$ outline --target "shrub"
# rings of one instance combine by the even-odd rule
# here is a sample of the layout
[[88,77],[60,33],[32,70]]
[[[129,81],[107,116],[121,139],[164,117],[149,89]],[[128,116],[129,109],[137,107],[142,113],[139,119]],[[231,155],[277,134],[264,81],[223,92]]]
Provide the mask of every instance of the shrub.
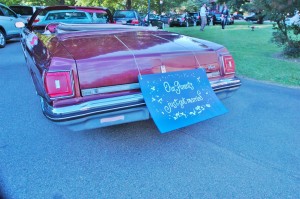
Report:
[[275,31],[271,40],[273,42],[278,45],[278,46],[283,47],[283,52],[286,56],[295,58],[300,57],[300,41],[298,37],[300,33],[300,26],[296,25],[288,26],[285,25],[284,20],[280,21],[277,21],[277,23],[273,24],[273,28]]
[[296,41],[292,40],[286,44],[284,48],[284,54],[290,57],[295,57],[293,58],[300,57],[300,41]]

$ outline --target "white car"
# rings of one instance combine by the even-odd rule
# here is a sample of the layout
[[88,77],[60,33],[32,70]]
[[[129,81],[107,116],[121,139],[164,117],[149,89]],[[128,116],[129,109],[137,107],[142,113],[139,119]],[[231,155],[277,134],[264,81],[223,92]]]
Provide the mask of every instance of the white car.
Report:
[[0,48],[4,48],[6,44],[6,41],[13,38],[17,38],[20,37],[20,29],[15,26],[15,23],[23,21],[21,22],[27,23],[26,20],[25,20],[21,18],[13,11],[9,8],[3,4],[0,3]]

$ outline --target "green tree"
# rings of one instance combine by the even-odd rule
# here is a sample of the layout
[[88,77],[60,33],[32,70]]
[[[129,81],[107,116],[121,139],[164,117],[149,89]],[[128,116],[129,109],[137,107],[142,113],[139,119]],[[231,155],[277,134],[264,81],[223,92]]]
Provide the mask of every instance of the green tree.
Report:
[[254,7],[269,19],[274,22],[274,31],[272,41],[278,45],[284,47],[284,53],[289,56],[300,57],[300,38],[299,40],[300,29],[299,25],[287,26],[286,22],[286,18],[295,15],[296,10],[300,8],[300,0],[254,0],[253,5]]
[[186,1],[181,3],[180,8],[181,6],[181,9],[190,11],[192,12],[199,11],[201,6],[205,3],[205,4],[209,5],[209,0],[188,0]]

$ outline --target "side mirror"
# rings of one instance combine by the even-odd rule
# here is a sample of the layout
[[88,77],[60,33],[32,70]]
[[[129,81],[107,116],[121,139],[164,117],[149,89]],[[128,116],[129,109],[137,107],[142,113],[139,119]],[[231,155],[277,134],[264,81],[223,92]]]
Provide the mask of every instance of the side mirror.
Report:
[[15,25],[17,28],[21,28],[20,29],[25,27],[25,26],[24,22],[16,22]]

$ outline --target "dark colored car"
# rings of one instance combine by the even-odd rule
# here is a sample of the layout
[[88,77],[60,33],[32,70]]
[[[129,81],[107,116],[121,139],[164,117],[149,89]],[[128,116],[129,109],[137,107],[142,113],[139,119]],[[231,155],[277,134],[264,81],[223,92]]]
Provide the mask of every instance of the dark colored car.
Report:
[[138,12],[134,10],[116,10],[113,15],[113,17],[114,21],[118,24],[129,25],[133,25],[138,26],[142,25],[142,20]]
[[148,19],[148,15],[147,14],[144,18],[144,25],[147,26],[148,26],[148,20],[150,21],[149,22],[151,25],[152,26],[158,27],[158,29],[163,29],[164,25],[164,24],[161,20],[159,15],[153,14],[149,14],[149,19]]
[[191,16],[191,18],[193,22],[194,25],[194,22],[196,26],[197,24],[197,26],[201,24],[201,20],[200,13],[198,12],[189,12],[188,14],[190,18]]
[[160,17],[161,21],[165,24],[168,24],[170,17],[171,16],[165,15],[161,15]]
[[[201,25],[201,20],[200,13],[198,12],[189,12],[188,14],[191,19],[192,19],[192,23],[198,26],[199,25]],[[211,16],[209,15],[207,15],[207,24],[205,25],[210,25],[211,20]]]
[[215,13],[213,16],[213,25],[220,24],[221,24],[221,20],[222,22],[221,18],[222,14],[218,13]]
[[[75,130],[89,129],[149,119],[150,115],[140,88],[138,77],[148,74],[157,74],[200,69],[206,73],[212,88],[221,98],[239,88],[241,82],[235,75],[235,68],[234,59],[224,46],[211,42],[174,33],[141,26],[126,26],[118,24],[110,24],[92,23],[88,24],[60,23],[59,22],[44,24],[33,23],[34,19],[40,13],[36,12],[25,28],[23,23],[21,43],[25,59],[37,93],[41,100],[42,110],[45,116],[52,121]],[[102,12],[100,8],[64,6],[43,8],[44,12],[75,10],[95,12]]]
[[[213,25],[220,24],[221,24],[222,20],[222,14],[218,13],[215,13],[212,18],[213,22]],[[230,25],[234,24],[234,17],[233,19],[232,15],[228,15],[227,18],[226,25]]]
[[176,15],[172,15],[169,20],[169,25],[170,27],[177,26],[184,27],[188,27],[193,25],[193,19],[187,14],[174,14]]

